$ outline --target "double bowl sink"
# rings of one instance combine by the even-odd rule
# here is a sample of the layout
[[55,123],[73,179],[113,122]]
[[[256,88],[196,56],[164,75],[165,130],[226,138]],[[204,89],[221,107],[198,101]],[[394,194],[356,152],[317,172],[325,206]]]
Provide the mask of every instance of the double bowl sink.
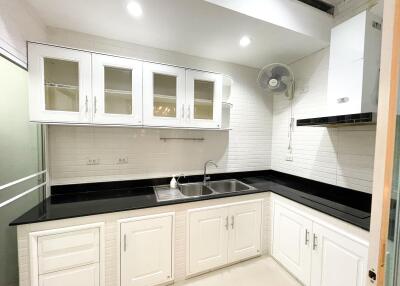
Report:
[[172,189],[168,186],[159,186],[153,187],[158,201],[162,201],[182,199],[193,198],[207,196],[245,191],[255,190],[255,188],[235,179],[226,180],[212,181],[208,182],[204,185],[202,182],[181,184],[179,185],[178,189]]

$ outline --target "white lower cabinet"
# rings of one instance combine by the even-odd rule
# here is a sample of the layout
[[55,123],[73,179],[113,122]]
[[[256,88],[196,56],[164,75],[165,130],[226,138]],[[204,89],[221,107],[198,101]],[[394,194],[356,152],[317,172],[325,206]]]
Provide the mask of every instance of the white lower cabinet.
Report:
[[309,285],[310,281],[311,258],[310,243],[312,227],[312,221],[309,219],[297,213],[286,208],[280,204],[275,202],[274,205],[273,232],[273,242],[272,253],[275,259],[279,261],[283,265],[299,280],[306,285]]
[[365,285],[367,273],[368,246],[356,240],[322,225],[315,223],[313,224],[314,240],[314,250],[312,254],[311,286],[335,286],[339,285],[348,286],[361,286]]
[[241,260],[259,255],[261,246],[262,210],[262,200],[248,202],[188,210],[188,255],[187,274],[191,275],[199,273]]
[[103,223],[97,223],[95,224],[74,226],[57,229],[53,229],[30,233],[31,277],[32,277],[31,286],[98,286],[102,285],[103,275],[101,270],[104,262],[103,255]]
[[359,286],[364,285],[367,273],[368,243],[364,240],[351,233],[347,233],[329,223],[323,224],[320,219],[304,214],[300,211],[297,211],[295,207],[286,205],[283,201],[273,199],[273,232],[272,255],[279,262],[300,281],[307,286]]
[[172,264],[173,262],[173,235],[174,215],[170,213],[161,215],[142,217],[121,221],[121,286],[141,286],[158,285],[173,280]]
[[99,263],[87,265],[62,271],[59,271],[39,276],[39,286],[99,286]]

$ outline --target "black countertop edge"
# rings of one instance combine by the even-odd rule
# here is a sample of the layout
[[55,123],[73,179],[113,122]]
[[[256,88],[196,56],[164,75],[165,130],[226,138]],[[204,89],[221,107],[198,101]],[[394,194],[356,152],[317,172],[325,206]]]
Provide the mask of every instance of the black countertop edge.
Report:
[[[361,192],[311,180],[271,170],[261,171],[212,174],[212,180],[216,180],[232,178],[238,179],[256,188],[255,190],[241,192],[221,194],[196,198],[158,202],[151,186],[169,183],[170,178],[163,178],[144,180],[83,184],[56,186],[52,186],[52,196],[47,199],[10,223],[11,226],[34,223],[92,215],[155,207],[236,196],[270,191],[294,201],[367,230],[369,230],[371,203],[372,195]],[[185,182],[201,181],[202,176],[190,176],[184,179]]]

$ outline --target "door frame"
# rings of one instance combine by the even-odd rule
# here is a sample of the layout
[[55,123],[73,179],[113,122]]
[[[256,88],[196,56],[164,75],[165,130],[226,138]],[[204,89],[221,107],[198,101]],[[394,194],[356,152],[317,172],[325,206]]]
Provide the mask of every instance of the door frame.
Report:
[[381,63],[379,86],[379,96],[374,164],[371,219],[370,232],[370,244],[368,262],[368,269],[375,272],[377,276],[375,281],[367,278],[367,285],[374,285],[383,286],[385,279],[385,269],[386,247],[388,236],[389,217],[392,183],[392,175],[394,159],[394,151],[396,128],[397,100],[399,88],[400,48],[400,0],[384,0],[384,9],[382,30]]

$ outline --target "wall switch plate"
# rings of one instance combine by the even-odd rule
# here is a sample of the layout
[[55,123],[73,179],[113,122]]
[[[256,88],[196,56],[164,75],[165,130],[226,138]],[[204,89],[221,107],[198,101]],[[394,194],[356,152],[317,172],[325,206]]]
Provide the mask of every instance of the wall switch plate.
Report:
[[291,153],[287,153],[286,156],[285,160],[288,161],[293,161],[293,154]]

